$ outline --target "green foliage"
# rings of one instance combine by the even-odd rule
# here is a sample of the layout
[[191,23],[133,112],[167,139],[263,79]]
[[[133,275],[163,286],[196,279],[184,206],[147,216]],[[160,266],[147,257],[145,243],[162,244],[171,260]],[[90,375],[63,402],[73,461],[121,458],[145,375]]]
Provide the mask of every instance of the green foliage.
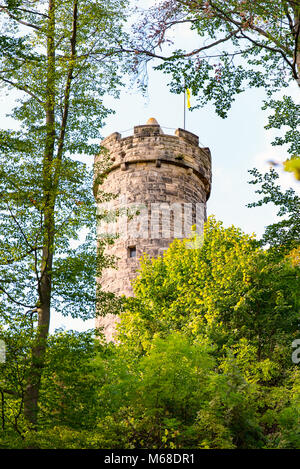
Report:
[[[96,342],[91,331],[82,333],[57,331],[49,337],[40,390],[40,404],[39,425],[40,429],[49,429],[56,425],[76,429],[90,428],[93,424],[97,414],[96,390],[99,385],[96,365],[91,366],[95,356],[102,348],[99,338]],[[1,326],[0,337],[6,344],[6,362],[0,364],[1,369],[0,392],[2,397],[1,404],[1,427],[5,434],[15,431],[19,439],[26,439],[31,429],[23,416],[24,398],[32,359],[31,350],[35,337],[35,324],[30,317],[20,317]]]
[[295,179],[299,181],[300,179],[300,157],[294,157],[296,158],[289,159],[284,162],[284,170],[288,172],[292,172],[294,175]]
[[[0,248],[1,289],[2,300],[13,313],[25,307],[34,309],[41,299],[40,282],[44,268],[43,249],[48,240],[50,250],[54,257],[51,267],[52,294],[52,305],[63,314],[82,315],[86,318],[94,314],[96,295],[94,280],[98,270],[107,265],[99,245],[98,260],[95,254],[96,207],[92,190],[93,176],[88,158],[100,150],[95,141],[106,117],[112,112],[103,105],[103,96],[107,93],[117,96],[121,81],[117,71],[121,63],[116,54],[114,60],[109,59],[115,52],[113,37],[120,36],[124,15],[116,11],[125,11],[124,1],[97,2],[65,0],[57,3],[53,19],[55,26],[51,34],[56,43],[54,64],[46,48],[51,38],[47,32],[51,25],[51,19],[47,12],[48,2],[42,2],[40,11],[34,9],[26,1],[10,3],[8,11],[1,9],[3,32],[8,43],[13,43],[9,49],[2,49],[0,79],[2,87],[15,88],[19,94],[19,103],[10,116],[20,123],[20,130],[2,130],[1,135],[0,174],[0,193],[1,229]],[[53,115],[53,129],[49,131],[48,123],[50,110]],[[79,237],[88,231],[92,233],[80,244]],[[70,13],[76,6],[78,10],[77,17]],[[80,153],[86,157],[84,162],[77,159]],[[54,232],[53,239],[49,239],[49,231]],[[15,45],[16,30],[19,37]],[[70,40],[75,40],[72,50]],[[72,243],[78,246],[71,249]],[[74,38],[74,21],[76,29]],[[29,24],[26,29],[24,22]]]
[[[283,169],[288,172],[292,172],[296,180],[300,180],[300,134],[299,130],[300,118],[300,108],[299,104],[296,104],[290,96],[285,96],[280,100],[270,99],[266,101],[262,109],[272,109],[275,113],[269,116],[269,123],[264,127],[267,129],[285,129],[285,134],[282,136],[277,136],[271,145],[277,146],[288,145],[288,149],[287,150],[290,156],[283,164]],[[271,162],[273,165],[278,166],[278,162]]]
[[92,331],[81,333],[70,331],[66,332],[56,331],[56,333],[50,336],[41,386],[40,395],[40,412],[39,423],[41,427],[51,428],[55,425],[81,430],[92,427],[97,415],[96,390],[101,383],[96,373],[97,367],[92,364],[97,352],[101,351],[102,346],[99,340],[95,341]]
[[[104,106],[103,100],[106,93],[118,97],[124,65],[120,59],[118,41],[125,37],[123,30],[126,2],[122,0],[101,1],[77,0],[44,0],[35,7],[29,0],[11,1],[6,8],[1,7],[1,32],[5,47],[0,57],[1,67],[0,82],[5,91],[13,90],[20,95],[10,116],[19,124],[15,130],[1,130],[0,173],[0,294],[7,313],[14,315],[28,311],[37,315],[35,340],[31,345],[31,367],[24,393],[24,415],[32,425],[36,425],[39,394],[46,352],[51,313],[54,306],[58,312],[86,319],[94,315],[97,295],[95,279],[107,265],[111,265],[111,259],[104,256],[104,241],[97,243],[96,227],[97,223],[96,206],[92,191],[93,179],[92,164],[87,161],[99,151],[96,139],[105,119],[112,111]],[[98,201],[110,197],[99,192],[96,196]],[[104,158],[99,165],[106,167],[108,158]]]
[[0,382],[1,404],[1,428],[3,432],[14,435],[19,440],[28,429],[28,425],[24,419],[23,410],[24,392],[30,369],[30,363],[31,355],[30,351],[34,334],[34,326],[35,322],[30,316],[18,314],[12,322],[8,315],[1,311],[0,322],[0,339],[5,343],[6,359],[4,363],[0,363]]
[[[186,87],[190,88],[197,103],[195,109],[210,101],[215,105],[216,111],[221,117],[225,117],[236,95],[251,87],[263,87],[269,94],[288,85],[292,79],[299,80],[299,20],[300,12],[298,3],[282,0],[275,4],[269,1],[214,0],[190,2],[175,0],[171,2],[163,1],[146,11],[138,26],[135,26],[135,58],[134,67],[139,70],[143,64],[154,57],[160,59],[161,63],[155,68],[170,75],[170,90],[175,93],[182,93]],[[182,24],[194,32],[197,47],[191,46],[190,50],[185,50],[176,40],[172,52],[168,54],[168,49],[162,46],[173,44],[177,26]]]
[[284,137],[276,137],[272,144],[275,146],[281,146],[285,144],[290,145],[287,152],[292,156],[296,156],[300,154],[300,134],[299,130],[300,122],[300,105],[295,103],[290,96],[283,96],[282,100],[278,100],[270,99],[269,102],[265,102],[263,109],[272,109],[275,113],[268,118],[269,121],[265,129],[279,129],[286,128],[290,129],[285,133]]
[[248,204],[248,207],[258,207],[270,203],[274,204],[278,209],[277,215],[282,218],[280,221],[266,227],[264,234],[261,241],[261,245],[268,245],[281,251],[286,252],[290,250],[293,246],[298,247],[300,240],[300,197],[291,188],[283,192],[280,186],[275,182],[279,177],[276,171],[272,169],[263,175],[256,169],[248,171],[254,177],[249,183],[254,185],[258,185],[261,187],[254,192],[263,196],[259,201]]
[[[190,89],[196,104],[191,107],[191,111],[202,107],[211,101],[214,106],[216,113],[222,118],[226,118],[237,95],[243,92],[250,87],[270,89],[271,85],[267,81],[265,73],[259,70],[255,70],[234,64],[229,54],[225,53],[219,59],[217,64],[211,63],[202,58],[196,61],[193,59],[178,59],[171,61],[167,61],[153,68],[161,71],[165,74],[171,75],[172,79],[169,86],[171,92],[178,94],[183,93],[186,87]],[[276,91],[283,83],[279,80],[276,86],[272,81],[272,87],[275,86]],[[175,57],[181,52],[176,51]]]
[[300,412],[299,401],[300,396],[299,381],[299,370],[295,370],[287,374],[287,378],[284,386],[270,388],[266,394],[264,399],[267,409],[261,418],[261,424],[267,434],[267,444],[269,448],[290,449],[299,449],[300,444],[299,425]]
[[[108,373],[108,379],[101,391],[102,400],[106,396],[111,404],[119,403],[119,407],[109,417],[114,424],[109,426],[112,430],[118,424],[118,433],[123,439],[123,447],[152,448],[225,448],[252,445],[252,432],[256,437],[257,446],[261,438],[255,415],[256,411],[255,394],[248,383],[234,371],[229,374],[220,374],[217,370],[215,359],[212,355],[214,347],[205,339],[193,343],[184,333],[174,332],[163,338],[154,338],[147,354],[133,360],[126,346],[121,344],[115,348],[115,360],[119,361],[119,366],[123,365],[123,372],[118,374],[118,379],[109,378],[115,376],[115,365]],[[108,420],[108,415],[98,423],[98,428],[102,429]]]
[[262,250],[255,239],[234,227],[225,228],[211,217],[205,225],[204,238],[194,233],[190,240],[175,241],[162,258],[150,261],[145,259],[135,286],[136,297],[127,299],[127,311],[122,313],[117,343],[104,344],[90,332],[82,333],[58,331],[49,337],[40,391],[40,409],[37,430],[33,431],[22,415],[23,393],[30,362],[30,353],[34,330],[31,316],[20,318],[20,323],[1,328],[1,338],[7,341],[8,361],[0,365],[3,371],[0,390],[4,399],[0,409],[5,421],[0,434],[0,448],[108,448],[113,449],[154,448],[205,448],[209,449],[232,448],[299,448],[299,373],[291,358],[291,343],[298,335],[299,289],[299,264],[293,251],[285,256]]
[[297,306],[296,293],[299,289],[299,279],[288,261],[272,262],[269,254],[258,247],[255,240],[234,227],[226,228],[212,218],[205,225],[203,244],[199,249],[186,249],[186,242],[175,241],[163,257],[152,261],[145,259],[140,275],[134,286],[135,298],[128,299],[126,312],[122,314],[123,319],[119,329],[119,339],[137,350],[146,351],[155,335],[163,337],[170,332],[182,330],[195,339],[199,334],[208,337],[221,351],[223,346],[234,346],[244,337],[257,347],[259,358],[270,357],[277,354],[277,346],[290,347],[291,335],[297,330]]

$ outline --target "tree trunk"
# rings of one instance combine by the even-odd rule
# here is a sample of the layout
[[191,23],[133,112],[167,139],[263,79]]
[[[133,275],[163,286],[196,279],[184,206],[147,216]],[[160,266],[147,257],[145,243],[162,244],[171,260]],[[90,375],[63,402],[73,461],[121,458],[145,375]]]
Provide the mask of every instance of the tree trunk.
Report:
[[294,21],[295,27],[294,25],[295,31],[295,53],[294,51],[295,56],[294,58],[297,72],[298,76],[297,82],[300,87],[300,1],[298,0],[297,0],[294,5]]
[[39,301],[37,306],[38,316],[38,323],[35,340],[32,349],[31,364],[24,399],[24,415],[27,421],[35,428],[37,424],[38,402],[42,372],[44,365],[50,319],[51,293],[52,280],[51,276],[54,250],[54,214],[56,191],[53,186],[52,177],[52,171],[55,142],[55,47],[54,39],[55,35],[55,0],[49,0],[48,9],[47,50],[47,75],[45,108],[46,118],[46,131],[45,148],[43,160],[43,196],[44,204],[43,227],[43,246],[41,264],[41,271],[38,288],[39,294]]

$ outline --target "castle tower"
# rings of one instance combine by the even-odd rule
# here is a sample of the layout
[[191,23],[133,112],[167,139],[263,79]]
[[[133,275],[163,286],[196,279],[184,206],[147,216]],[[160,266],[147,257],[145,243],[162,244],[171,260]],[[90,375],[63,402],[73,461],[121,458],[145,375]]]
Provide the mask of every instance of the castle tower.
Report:
[[[161,256],[175,238],[185,238],[189,236],[192,225],[196,225],[197,231],[201,231],[206,217],[206,202],[210,194],[211,184],[211,158],[209,149],[199,147],[199,140],[197,136],[183,129],[177,129],[174,135],[165,135],[155,119],[151,117],[145,125],[135,126],[133,135],[123,138],[116,132],[104,139],[100,145],[106,150],[95,157],[95,175],[94,194],[96,198],[103,191],[116,195],[108,204],[99,204],[99,210],[120,209],[120,214],[114,223],[101,223],[98,233],[114,234],[119,232],[119,236],[107,251],[118,258],[117,269],[105,269],[101,281],[103,290],[110,291],[119,295],[124,294],[128,296],[133,294],[131,283],[135,276],[139,266],[139,259],[145,252],[151,257]],[[112,339],[115,317],[111,315],[96,318],[96,326],[102,326],[108,341]],[[99,183],[101,175],[100,163],[108,152],[111,164],[104,181]]]

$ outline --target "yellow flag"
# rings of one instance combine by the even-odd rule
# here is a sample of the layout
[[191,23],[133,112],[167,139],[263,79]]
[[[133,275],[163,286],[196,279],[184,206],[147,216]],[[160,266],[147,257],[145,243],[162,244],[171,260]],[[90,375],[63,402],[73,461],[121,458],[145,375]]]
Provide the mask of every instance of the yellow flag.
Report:
[[186,90],[187,96],[187,104],[188,110],[191,106],[190,100],[191,94],[190,89],[187,88]]

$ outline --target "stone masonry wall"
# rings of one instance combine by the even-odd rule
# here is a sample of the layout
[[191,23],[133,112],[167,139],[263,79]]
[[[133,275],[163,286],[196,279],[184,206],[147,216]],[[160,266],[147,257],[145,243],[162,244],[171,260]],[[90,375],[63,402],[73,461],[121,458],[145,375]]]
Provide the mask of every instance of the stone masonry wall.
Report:
[[[118,256],[117,269],[106,269],[99,281],[105,291],[110,291],[119,295],[124,294],[128,296],[133,294],[131,282],[135,277],[139,266],[139,259],[145,252],[151,257],[161,256],[175,238],[187,237],[186,228],[204,221],[206,217],[206,202],[210,194],[211,182],[211,160],[209,148],[199,148],[197,136],[182,129],[177,129],[174,136],[164,134],[158,124],[134,127],[134,135],[124,138],[118,133],[113,133],[102,141],[102,147],[108,150],[111,163],[107,176],[101,185],[98,180],[97,168],[103,158],[103,152],[95,157],[95,176],[94,193],[96,200],[101,191],[113,193],[117,196],[107,205],[112,209],[129,207],[134,216],[130,219],[125,215],[121,215],[114,226],[115,231],[119,232],[120,236],[108,250],[109,254]],[[111,315],[96,319],[96,327],[103,327],[107,341],[112,340],[113,336],[115,317]],[[98,231],[110,232],[112,224],[103,224]],[[135,248],[137,257],[130,257],[130,248]],[[107,208],[106,204],[100,204],[98,209]],[[196,213],[200,206],[202,213]]]

